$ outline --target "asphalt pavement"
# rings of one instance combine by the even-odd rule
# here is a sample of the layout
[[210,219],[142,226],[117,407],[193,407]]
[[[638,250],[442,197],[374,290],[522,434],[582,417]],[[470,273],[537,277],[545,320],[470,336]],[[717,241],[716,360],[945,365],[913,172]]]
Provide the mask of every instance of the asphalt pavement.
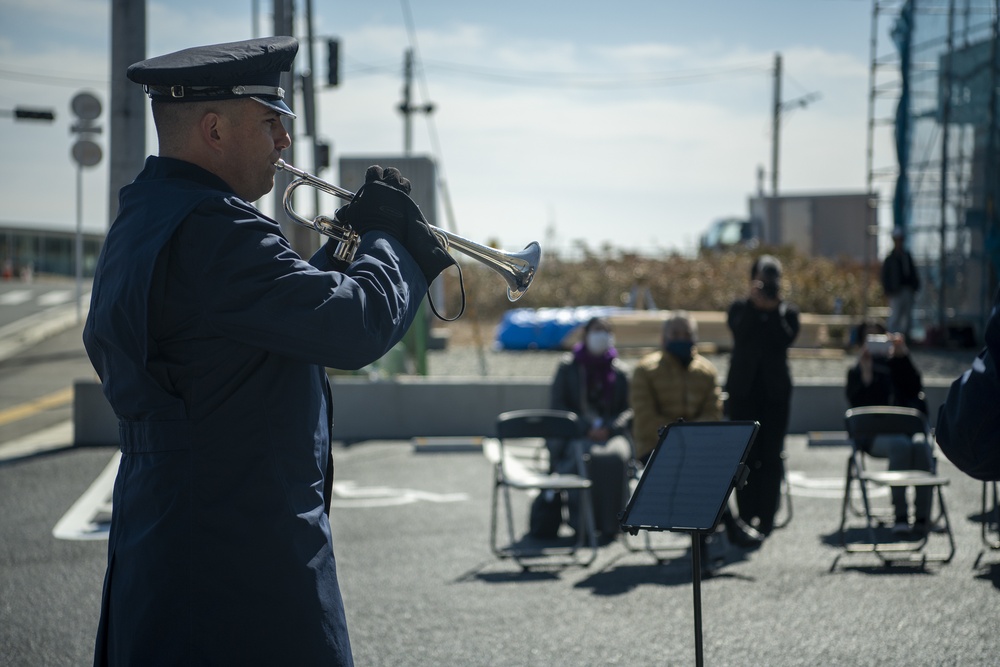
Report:
[[[654,535],[680,547],[662,562],[617,542],[602,548],[591,566],[525,572],[514,563],[493,557],[488,541],[492,471],[483,454],[468,446],[430,453],[408,442],[370,441],[337,450],[333,534],[356,662],[359,666],[616,665],[686,665],[695,664],[695,611],[687,535]],[[723,565],[701,585],[702,641],[705,665],[1000,665],[1000,551],[986,551],[980,537],[981,484],[963,475],[942,458],[939,469],[952,480],[944,492],[958,547],[951,563],[886,567],[868,553],[843,558],[836,538],[848,449],[841,444],[810,445],[804,435],[792,434],[787,441],[792,518],[757,551],[743,551],[718,538],[713,553]],[[72,448],[71,404],[60,400],[75,378],[94,377],[81,343],[79,326],[74,324],[0,361],[0,423],[0,479],[0,666],[89,665],[98,616],[107,545],[100,507],[90,512],[90,532],[57,531],[115,459],[115,448]],[[931,550],[944,547],[942,535],[932,535]],[[527,506],[519,502],[515,516],[526,518]]]

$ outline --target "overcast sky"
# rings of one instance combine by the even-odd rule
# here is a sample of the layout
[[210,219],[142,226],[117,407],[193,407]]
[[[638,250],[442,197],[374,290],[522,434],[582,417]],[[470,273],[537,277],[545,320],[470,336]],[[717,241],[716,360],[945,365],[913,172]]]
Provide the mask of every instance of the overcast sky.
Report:
[[[509,249],[537,240],[563,250],[582,240],[593,249],[605,244],[645,253],[692,250],[700,233],[716,218],[745,215],[761,167],[770,191],[774,54],[783,58],[783,101],[792,101],[817,93],[819,99],[783,114],[779,176],[783,193],[864,191],[871,6],[870,0],[662,0],[482,3],[465,0],[387,0],[378,3],[314,1],[314,32],[318,40],[336,36],[342,44],[341,86],[319,92],[319,132],[334,148],[334,157],[403,153],[402,68],[404,50],[414,48],[419,62],[413,102],[434,102],[435,113],[413,119],[413,154],[435,157],[447,184],[457,232],[475,240],[497,239]],[[106,0],[0,0],[0,110],[20,105],[55,109],[56,123],[26,123],[0,118],[7,159],[0,164],[0,222],[72,228],[76,219],[76,168],[70,157],[70,99],[81,90],[93,92],[107,108],[109,90],[110,2]],[[259,27],[254,28],[252,0],[148,0],[148,55],[273,33],[268,0],[258,1]],[[84,226],[91,231],[107,228],[107,137],[100,137],[106,159],[83,173]],[[318,75],[325,80],[325,46],[316,50]],[[296,9],[304,33],[305,1]],[[145,152],[157,152],[151,131]],[[888,36],[881,35],[880,53],[888,49]]]

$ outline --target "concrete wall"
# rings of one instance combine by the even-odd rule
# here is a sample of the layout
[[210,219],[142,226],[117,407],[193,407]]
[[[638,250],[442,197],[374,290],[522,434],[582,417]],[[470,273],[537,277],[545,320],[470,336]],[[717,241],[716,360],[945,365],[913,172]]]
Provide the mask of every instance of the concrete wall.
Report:
[[[372,382],[365,379],[337,379],[333,383],[334,401],[335,439],[348,444],[363,440],[432,437],[487,436],[493,435],[496,416],[504,411],[527,408],[548,407],[549,381],[543,378],[490,380],[478,378],[425,379],[409,378]],[[789,432],[843,431],[843,413],[847,409],[843,386],[817,382],[798,382],[793,393]],[[117,421],[97,382],[76,381],[73,412],[74,420],[74,445],[115,445],[118,438]],[[949,383],[930,381],[925,388],[932,421],[945,397]]]

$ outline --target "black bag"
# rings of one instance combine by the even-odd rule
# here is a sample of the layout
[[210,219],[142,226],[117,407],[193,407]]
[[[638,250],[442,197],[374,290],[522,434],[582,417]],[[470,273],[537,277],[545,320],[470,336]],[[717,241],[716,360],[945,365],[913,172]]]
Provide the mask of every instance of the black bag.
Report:
[[530,509],[529,522],[529,535],[534,538],[543,539],[553,539],[557,537],[558,531],[562,523],[562,499],[561,494],[550,491],[543,491],[533,501]]

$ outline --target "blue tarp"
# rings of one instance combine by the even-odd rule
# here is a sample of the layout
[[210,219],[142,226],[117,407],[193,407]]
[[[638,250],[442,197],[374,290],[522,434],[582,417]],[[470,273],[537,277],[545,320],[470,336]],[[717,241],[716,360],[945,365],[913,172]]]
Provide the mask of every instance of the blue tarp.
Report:
[[506,312],[496,329],[495,348],[505,350],[551,350],[560,349],[564,340],[575,328],[583,325],[593,317],[607,317],[617,313],[630,312],[626,308],[604,306],[582,306],[569,308],[514,309]]

